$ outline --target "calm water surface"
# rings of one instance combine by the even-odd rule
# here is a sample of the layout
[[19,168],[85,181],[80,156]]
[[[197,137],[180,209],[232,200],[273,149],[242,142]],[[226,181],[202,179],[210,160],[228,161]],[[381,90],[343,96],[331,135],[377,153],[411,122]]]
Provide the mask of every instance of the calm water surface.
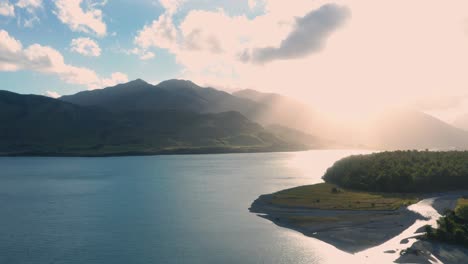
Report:
[[339,158],[364,151],[321,150],[308,152],[244,154],[94,158],[0,158],[0,263],[110,263],[279,263],[336,263],[353,257],[326,244],[293,231],[279,227],[247,211],[250,205],[259,195],[301,185],[318,183],[326,168]]

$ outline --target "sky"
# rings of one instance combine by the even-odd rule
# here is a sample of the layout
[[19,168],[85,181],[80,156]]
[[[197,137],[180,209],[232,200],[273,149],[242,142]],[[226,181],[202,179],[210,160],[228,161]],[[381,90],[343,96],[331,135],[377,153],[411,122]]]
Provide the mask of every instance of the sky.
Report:
[[191,80],[200,85],[231,91],[248,88],[287,95],[301,100],[320,110],[355,117],[389,106],[409,106],[432,114],[448,122],[468,113],[468,0],[441,1],[421,0],[347,0],[326,1],[320,0],[133,0],[0,0],[0,89],[29,94],[38,94],[56,97],[84,90],[98,89],[139,78],[155,84],[161,81],[174,78]]

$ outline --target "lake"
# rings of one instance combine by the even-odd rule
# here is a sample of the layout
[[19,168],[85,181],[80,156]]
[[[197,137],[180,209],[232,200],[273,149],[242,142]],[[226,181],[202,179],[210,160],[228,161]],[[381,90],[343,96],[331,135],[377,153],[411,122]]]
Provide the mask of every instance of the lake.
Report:
[[305,152],[236,154],[90,158],[0,158],[0,263],[110,263],[273,263],[336,263],[345,259],[350,263],[351,256],[315,239],[306,237],[299,233],[279,227],[247,210],[251,203],[260,195],[296,186],[320,182],[324,171],[338,159],[348,155],[367,152],[346,150],[318,150]]

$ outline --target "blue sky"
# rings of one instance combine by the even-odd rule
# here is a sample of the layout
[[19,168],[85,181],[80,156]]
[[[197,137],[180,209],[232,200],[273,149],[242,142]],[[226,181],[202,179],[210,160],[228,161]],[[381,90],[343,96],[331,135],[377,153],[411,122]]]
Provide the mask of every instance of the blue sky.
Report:
[[[141,78],[150,82],[157,82],[168,79],[179,77],[184,70],[184,66],[177,63],[174,56],[167,50],[152,46],[152,52],[156,54],[154,59],[142,60],[133,54],[124,53],[134,48],[134,38],[142,28],[166,12],[166,8],[158,1],[144,0],[135,1],[127,0],[95,1],[78,1],[82,10],[97,9],[102,11],[102,22],[106,24],[106,36],[100,36],[91,30],[87,32],[72,30],[68,24],[62,22],[57,16],[57,7],[54,1],[30,1],[40,3],[40,5],[32,7],[33,12],[28,12],[27,8],[18,8],[19,0],[0,1],[5,4],[14,7],[14,15],[0,15],[0,28],[8,32],[10,36],[19,41],[25,47],[37,43],[43,46],[49,46],[58,51],[62,54],[66,63],[72,65],[91,69],[101,76],[107,76],[115,72],[125,73],[129,80]],[[11,90],[20,93],[27,93],[44,94],[48,91],[53,91],[63,95],[86,89],[83,85],[64,82],[59,76],[26,70],[0,71],[1,89]],[[173,16],[174,23],[179,23],[187,14],[191,10],[216,10],[223,7],[227,14],[234,15],[245,14],[253,17],[258,11],[250,9],[247,1],[216,1],[200,0],[188,2],[181,6]],[[97,43],[101,50],[100,56],[85,56],[71,50],[70,45],[71,41],[77,38],[88,38]],[[33,17],[37,19],[31,26],[25,26],[25,21]]]
[[189,79],[203,86],[211,86],[229,91],[247,88],[290,95],[323,110],[356,115],[390,105],[409,105],[425,111],[439,112],[449,119],[468,112],[468,100],[466,70],[468,66],[468,1],[456,0],[444,4],[434,1],[379,0],[371,1],[339,0],[332,1],[320,0],[106,0],[0,0],[0,89],[53,96],[71,94],[82,90],[103,88],[138,78],[154,83],[173,78]]
[[[4,29],[25,46],[37,43],[54,48],[62,53],[67,63],[91,68],[101,75],[107,75],[117,71],[126,73],[129,79],[142,78],[151,81],[163,80],[177,76],[182,69],[165,50],[158,50],[158,59],[150,60],[142,62],[138,57],[121,53],[119,49],[131,49],[133,45],[133,38],[138,30],[165,11],[158,3],[121,0],[114,0],[109,2],[101,8],[104,14],[103,20],[107,23],[108,33],[106,37],[97,37],[93,34],[72,31],[68,26],[60,21],[54,14],[55,7],[52,2],[44,1],[43,6],[37,12],[40,21],[29,28],[19,24],[22,15],[27,16],[28,14],[19,8],[15,17],[0,17],[0,28]],[[83,89],[83,85],[75,85],[61,81],[59,77],[25,70],[14,72],[0,72],[0,77],[3,88],[21,93],[32,93],[43,94],[46,90],[56,91],[61,94],[73,93]],[[87,57],[70,50],[70,43],[73,38],[89,37],[98,43],[102,50],[101,56],[96,57]]]

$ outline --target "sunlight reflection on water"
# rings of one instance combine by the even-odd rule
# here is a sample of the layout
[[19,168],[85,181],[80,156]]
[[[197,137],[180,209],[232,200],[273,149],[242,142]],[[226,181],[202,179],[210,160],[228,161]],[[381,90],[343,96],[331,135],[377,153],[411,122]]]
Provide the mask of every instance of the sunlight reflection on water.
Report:
[[298,186],[321,182],[324,171],[337,160],[346,156],[372,152],[357,150],[314,150],[305,152],[283,153],[269,153],[100,158],[0,158],[0,206],[6,213],[0,219],[0,263],[49,263],[56,262],[72,264],[93,263],[134,264],[147,263],[276,263],[333,264],[337,263],[368,264],[390,263],[398,256],[382,253],[401,239],[396,238],[381,246],[354,255],[343,252],[330,245],[292,230],[280,227],[248,211],[249,206],[260,195]]
[[291,157],[286,160],[286,166],[293,170],[297,171],[299,175],[304,175],[304,179],[308,180],[302,184],[313,184],[323,182],[322,177],[326,170],[328,168],[333,165],[333,163],[342,158],[352,155],[365,154],[371,153],[374,151],[358,150],[322,150],[318,151],[308,151],[302,152],[290,153]]
[[[299,243],[307,243],[315,249],[314,252],[319,252],[319,263],[341,263],[360,264],[367,263],[371,264],[380,263],[393,263],[399,256],[399,251],[408,248],[418,240],[410,238],[408,243],[402,245],[401,241],[415,235],[416,231],[423,226],[428,225],[436,226],[436,221],[440,216],[432,206],[434,199],[426,199],[416,204],[410,206],[409,209],[429,219],[425,220],[418,220],[412,225],[397,236],[389,240],[378,246],[353,254],[347,253],[337,249],[333,246],[312,238],[305,238],[299,233],[292,231],[290,235]],[[375,151],[369,151],[355,150],[343,152],[337,152],[333,150],[326,150],[318,152],[312,151],[307,152],[291,153],[292,157],[287,160],[287,166],[302,175],[307,175],[301,185],[311,184],[323,182],[321,177],[328,167],[338,160],[349,155],[360,154],[367,154]],[[383,252],[389,250],[394,250],[397,252],[392,254]]]

